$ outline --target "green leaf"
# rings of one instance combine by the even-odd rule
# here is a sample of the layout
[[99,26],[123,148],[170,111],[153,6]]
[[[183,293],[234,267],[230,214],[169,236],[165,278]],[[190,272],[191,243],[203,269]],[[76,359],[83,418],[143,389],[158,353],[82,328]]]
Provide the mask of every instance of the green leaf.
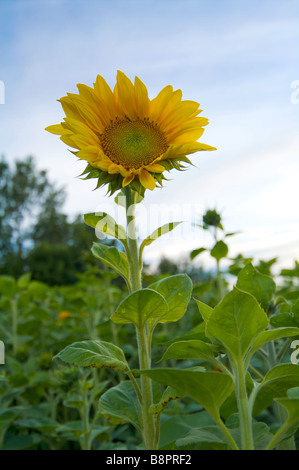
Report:
[[271,277],[260,273],[259,271],[255,269],[251,263],[249,263],[239,272],[238,279],[236,286],[240,289],[253,295],[266,311],[275,291],[276,285]]
[[155,283],[150,285],[149,288],[157,292],[163,296],[167,302],[169,311],[165,316],[158,321],[161,323],[174,322],[179,320],[184,314],[191,298],[192,290],[192,282],[190,278],[185,274],[177,274],[179,275],[170,276]]
[[221,444],[221,446],[217,448],[219,449],[223,448],[223,450],[228,449],[228,444],[220,428],[214,425],[191,429],[187,435],[181,438],[176,441],[176,445],[179,449],[182,448],[193,448],[199,444],[210,444],[212,443]]
[[18,292],[17,284],[14,278],[10,276],[9,276],[4,275],[0,276],[0,294],[4,296],[4,297],[11,298]]
[[150,409],[150,412],[155,415],[159,414],[166,408],[170,401],[172,401],[183,397],[184,395],[171,387],[167,387],[158,403],[157,404],[153,404]]
[[218,372],[191,370],[169,369],[164,369],[153,369],[140,371],[140,373],[145,375],[157,382],[171,387],[183,394],[190,397],[202,405],[216,421],[219,419],[219,408],[228,396],[232,393],[234,385],[231,376]]
[[196,299],[195,300],[196,302],[200,313],[205,323],[206,322],[207,322],[213,312],[213,308]]
[[178,222],[170,222],[166,224],[165,224],[157,229],[150,235],[145,239],[143,241],[141,244],[140,249],[140,258],[142,255],[143,251],[145,247],[150,245],[152,243],[157,239],[165,234],[170,232],[183,222],[180,222],[182,221]]
[[[295,327],[299,328],[299,300],[294,303],[292,307],[291,312],[284,312],[276,315],[271,318],[271,324],[275,327]],[[287,303],[283,306],[287,309],[290,308]]]
[[7,439],[6,439],[4,444],[1,450],[9,450],[13,451],[18,450],[25,450],[30,449],[38,444],[42,441],[42,435],[37,433],[32,433],[29,435],[13,435]]
[[183,335],[172,339],[163,343],[166,347],[176,342],[182,341],[195,340],[200,340],[204,341],[208,339],[205,334],[205,325],[204,321],[193,328],[191,331],[187,332]]
[[120,384],[106,391],[99,399],[99,412],[114,424],[130,423],[137,428],[138,431],[141,432],[141,408],[134,387],[130,381],[122,381]]
[[263,381],[258,386],[255,392],[256,396],[253,411],[253,417],[259,414],[271,405],[274,399],[286,396],[287,391],[291,388],[299,386],[299,365],[293,364],[281,364],[276,366],[267,373]]
[[18,278],[17,284],[20,289],[24,289],[24,288],[28,287],[29,284],[31,280],[31,273],[26,273],[22,275]]
[[125,279],[129,285],[129,268],[127,260],[126,255],[118,250],[116,247],[112,247],[102,244],[98,243],[94,243],[91,251],[95,257],[99,259],[106,265],[113,269]]
[[[207,445],[215,443],[218,444],[219,448],[230,449],[228,442],[219,427],[215,426],[204,426],[204,427],[192,429],[186,436],[176,441],[176,445],[180,449],[192,448],[201,449],[204,443],[203,451]],[[264,450],[272,437],[268,427],[265,423],[257,422],[253,422],[252,426],[254,445],[254,450]],[[240,425],[231,427],[228,420],[226,424],[232,436],[240,449],[241,447],[241,430],[239,426]],[[238,415],[236,415],[236,420],[238,423]]]
[[123,242],[126,241],[127,236],[125,228],[122,226],[117,224],[113,217],[108,214],[104,212],[102,213],[89,213],[84,215],[84,220],[86,224],[98,231],[105,234],[106,236],[110,236],[115,238]]
[[218,348],[216,346],[204,342],[199,340],[190,340],[188,341],[182,341],[171,344],[164,354],[160,362],[170,359],[184,360],[193,359],[195,360],[198,359],[204,360],[212,363],[218,366],[219,364],[213,355]]
[[227,256],[228,252],[228,246],[221,240],[219,241],[218,241],[212,249],[210,253],[212,257],[216,258],[217,261]]
[[288,414],[288,420],[289,426],[291,426],[296,423],[299,422],[299,397],[291,398],[288,397],[284,398],[278,398],[274,400],[287,410]]
[[[123,191],[122,189],[116,196],[114,199],[115,203],[124,208],[126,208],[126,196]],[[144,197],[143,195],[138,192],[136,192],[136,204],[137,204],[143,201]]]
[[267,316],[256,300],[251,295],[234,288],[231,292],[226,295],[219,304],[215,307],[213,312],[210,316],[206,328],[206,334],[219,340],[227,349],[231,356],[242,359],[251,345],[257,335],[267,327],[269,322]]
[[175,449],[175,441],[181,437],[185,435],[194,428],[200,426],[205,426],[213,424],[213,420],[207,412],[203,410],[202,411],[190,414],[182,414],[174,416],[164,415],[161,421],[160,436],[160,450],[168,450]]
[[253,343],[250,351],[249,352],[248,359],[265,344],[272,341],[283,338],[295,336],[299,335],[299,328],[286,327],[284,328],[280,328],[263,331],[257,336]]
[[56,355],[55,358],[59,358],[65,362],[84,367],[91,367],[102,368],[107,367],[117,371],[125,371],[129,369],[128,365],[123,352],[120,348],[108,342],[100,341],[89,341],[76,342],[70,345]]
[[53,433],[57,430],[56,429],[59,424],[57,421],[52,419],[48,417],[41,417],[37,419],[31,418],[29,418],[19,419],[14,422],[15,425],[25,428],[34,429],[36,429],[45,434],[46,433]]
[[191,260],[192,260],[200,254],[205,251],[206,251],[206,248],[202,248],[204,247],[197,249],[196,249],[191,252],[190,256]]
[[118,307],[115,313],[111,316],[111,320],[115,323],[125,324],[128,323],[134,323],[137,327],[141,327],[149,320],[161,320],[168,312],[168,306],[166,301],[162,295],[151,289],[142,289],[132,293],[123,300]]

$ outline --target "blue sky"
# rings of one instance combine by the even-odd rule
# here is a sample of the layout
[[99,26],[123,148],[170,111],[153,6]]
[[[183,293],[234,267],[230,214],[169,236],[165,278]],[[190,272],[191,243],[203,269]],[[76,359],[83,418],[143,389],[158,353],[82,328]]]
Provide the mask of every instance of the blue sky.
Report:
[[[160,217],[151,216],[149,222],[154,230],[157,217],[166,222],[192,203],[194,210],[191,217],[200,216],[205,209],[215,207],[221,211],[228,231],[239,230],[243,232],[231,240],[231,256],[241,251],[246,255],[267,258],[279,255],[282,264],[289,265],[295,257],[299,258],[298,176],[299,172],[298,145],[298,105],[291,103],[291,84],[299,78],[299,0],[253,0],[249,2],[234,0],[21,0],[0,0],[0,80],[5,84],[5,104],[0,104],[0,151],[10,160],[32,154],[36,157],[39,167],[48,169],[50,178],[67,189],[68,197],[65,208],[69,214],[90,212],[113,206],[113,201],[106,198],[104,190],[92,191],[95,182],[84,182],[76,177],[84,168],[58,139],[43,130],[47,125],[59,122],[63,115],[57,99],[69,92],[76,92],[76,83],[92,84],[97,74],[102,74],[113,87],[117,69],[123,70],[132,80],[136,74],[144,81],[152,98],[167,84],[182,89],[184,98],[200,102],[204,115],[211,121],[200,141],[218,147],[217,152],[196,153],[191,159],[196,166],[183,173],[173,172],[164,189],[147,194],[145,207],[173,206],[172,214],[163,209]],[[202,233],[186,230],[182,233],[177,232],[171,241],[160,241],[148,248],[148,259],[156,259],[162,253],[175,257],[209,241]]]

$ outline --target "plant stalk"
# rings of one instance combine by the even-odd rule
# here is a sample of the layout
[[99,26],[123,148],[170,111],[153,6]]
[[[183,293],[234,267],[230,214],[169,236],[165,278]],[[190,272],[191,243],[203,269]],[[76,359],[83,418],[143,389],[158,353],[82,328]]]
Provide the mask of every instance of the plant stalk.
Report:
[[241,435],[242,445],[242,450],[254,450],[253,436],[252,429],[252,421],[249,403],[247,394],[246,385],[246,370],[245,372],[242,359],[239,359],[234,369],[235,385],[235,390],[237,399],[239,415],[240,419]]
[[[142,267],[139,262],[139,252],[136,233],[135,208],[136,202],[136,193],[132,191],[129,187],[125,187],[126,203],[127,227],[128,260],[130,271],[130,279],[133,292],[142,289],[142,284],[141,277]],[[157,446],[155,442],[156,431],[154,417],[149,411],[153,401],[152,384],[151,379],[145,376],[141,376],[141,392],[142,398],[141,402],[142,412],[142,425],[144,446],[148,450],[155,450]],[[140,369],[149,369],[151,366],[150,349],[147,331],[147,325],[136,328],[139,360]]]

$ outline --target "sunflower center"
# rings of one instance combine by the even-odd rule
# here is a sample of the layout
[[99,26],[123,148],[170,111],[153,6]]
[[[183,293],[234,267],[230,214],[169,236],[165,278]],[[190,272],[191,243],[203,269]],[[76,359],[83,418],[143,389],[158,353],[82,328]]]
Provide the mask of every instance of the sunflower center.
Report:
[[167,141],[164,134],[160,129],[157,124],[146,119],[132,121],[127,118],[121,119],[118,118],[109,125],[105,127],[104,132],[100,136],[101,145],[106,155],[115,163],[123,166],[127,169],[136,169],[149,164],[166,151],[168,147]]

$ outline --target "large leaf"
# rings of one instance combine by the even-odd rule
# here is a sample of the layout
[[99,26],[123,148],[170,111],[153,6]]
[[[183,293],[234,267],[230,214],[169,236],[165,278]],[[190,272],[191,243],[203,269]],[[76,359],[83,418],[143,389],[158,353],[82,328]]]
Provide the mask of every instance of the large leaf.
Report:
[[214,355],[218,348],[211,344],[198,340],[191,340],[187,341],[182,341],[171,344],[164,354],[160,362],[170,359],[184,360],[193,359],[195,360],[198,359],[204,360],[212,363],[218,366],[219,364]]
[[191,298],[192,290],[192,282],[190,278],[185,274],[177,274],[179,275],[170,276],[155,283],[150,285],[149,288],[154,290],[161,294],[165,299],[168,305],[169,312],[158,321],[162,323],[174,322],[180,319],[184,314],[187,308],[189,302]]
[[234,288],[231,292],[226,295],[222,300],[214,309],[208,320],[206,330],[206,334],[219,340],[234,358],[242,359],[251,345],[256,336],[268,326],[268,320],[267,316],[256,300],[251,295]]
[[188,396],[202,405],[216,421],[219,419],[219,408],[225,400],[233,391],[233,380],[230,376],[223,373],[208,371],[189,370],[169,369],[164,369],[153,369],[140,371],[140,373],[145,375],[157,382],[171,387],[183,394]]
[[143,251],[145,247],[150,245],[152,243],[158,238],[171,231],[183,222],[171,222],[166,224],[165,224],[152,232],[152,234],[147,237],[141,244],[140,249],[140,256],[142,256]]
[[[203,443],[205,447],[208,444],[218,444],[217,448],[229,449],[230,447],[226,438],[218,426],[206,426],[204,427],[192,429],[187,435],[182,438],[177,440],[176,444],[178,448],[193,448],[196,446],[197,448],[201,448]],[[264,423],[258,422],[253,422],[253,432],[254,446],[255,450],[263,450],[271,439],[272,435],[269,430],[268,426]],[[240,427],[228,428],[231,434],[240,449],[241,447],[241,438],[240,440],[241,432]],[[220,448],[219,445],[223,445]]]
[[117,371],[125,370],[129,369],[126,359],[122,350],[118,347],[108,342],[92,340],[88,341],[77,342],[70,345],[60,352],[55,356],[68,363],[84,367],[93,367],[100,368],[107,367]]
[[274,399],[285,397],[289,389],[295,387],[299,386],[299,365],[293,364],[281,364],[276,366],[267,373],[263,381],[258,386],[255,392],[256,397],[253,409],[253,417],[259,414],[271,405]]
[[284,328],[279,328],[262,331],[255,339],[249,352],[247,360],[249,360],[252,355],[257,351],[265,344],[272,341],[283,338],[295,336],[299,336],[299,328],[289,327]]
[[151,289],[142,289],[132,293],[123,300],[118,307],[115,313],[111,316],[111,320],[115,323],[125,324],[128,323],[134,323],[136,326],[141,327],[149,320],[160,320],[168,313],[168,306],[166,301],[162,295]]
[[102,212],[104,213],[89,213],[84,215],[84,219],[85,223],[93,228],[97,231],[109,236],[116,238],[122,242],[126,241],[127,236],[125,228],[122,226],[117,224],[115,220],[109,214]]
[[209,319],[213,311],[213,308],[196,299],[195,300],[196,302],[200,313],[204,321],[207,322]]
[[220,241],[218,241],[212,249],[210,253],[212,257],[216,258],[217,261],[221,261],[219,260],[227,256],[228,252],[228,247],[225,242],[224,243],[221,239]]
[[127,260],[126,255],[118,250],[116,247],[112,247],[99,243],[94,243],[91,251],[95,257],[99,259],[106,265],[113,269],[125,279],[129,284],[129,268]]
[[241,290],[249,293],[253,295],[266,311],[275,291],[276,287],[275,283],[271,277],[263,274],[256,270],[250,262],[239,272],[238,276],[237,287]]
[[161,450],[166,449],[164,450],[176,449],[175,445],[175,441],[181,437],[184,436],[195,427],[202,426],[212,425],[213,421],[209,414],[205,410],[200,410],[202,411],[190,414],[182,414],[174,416],[172,415],[164,415],[161,421],[160,434],[160,445],[159,449]]
[[132,424],[134,426],[141,432],[141,408],[134,387],[130,381],[122,381],[120,384],[106,391],[100,398],[98,411],[110,420],[114,424],[119,424],[127,422]]

